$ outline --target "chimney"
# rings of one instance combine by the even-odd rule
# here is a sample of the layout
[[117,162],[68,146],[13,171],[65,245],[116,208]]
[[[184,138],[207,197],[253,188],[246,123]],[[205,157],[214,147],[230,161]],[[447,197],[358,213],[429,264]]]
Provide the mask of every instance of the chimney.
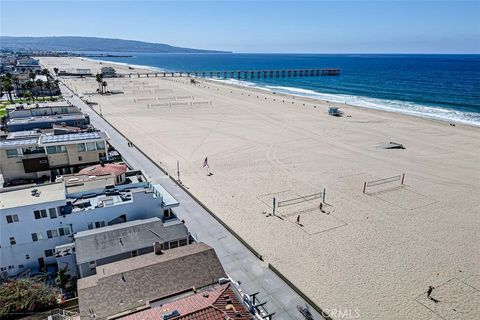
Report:
[[161,247],[161,243],[159,242],[154,242],[153,246],[154,248],[154,252],[156,255],[160,255],[163,254]]

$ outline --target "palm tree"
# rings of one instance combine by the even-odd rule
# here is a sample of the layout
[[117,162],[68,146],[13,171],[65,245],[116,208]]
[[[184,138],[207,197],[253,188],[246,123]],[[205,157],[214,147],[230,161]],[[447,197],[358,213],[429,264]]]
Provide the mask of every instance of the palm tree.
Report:
[[35,82],[36,85],[39,89],[42,96],[42,98],[44,98],[44,94],[42,93],[44,93],[43,88],[44,81],[40,80],[42,79],[37,79]]
[[42,86],[43,88],[43,81],[41,79],[37,79],[35,82],[36,85],[41,88]]
[[30,71],[29,74],[29,78],[33,80],[35,79],[36,74],[34,72]]
[[47,80],[46,84],[45,82],[45,88],[48,89],[49,93],[49,96],[52,96],[51,89],[52,87],[50,81]]
[[102,93],[103,93],[103,88],[102,84],[103,80],[103,75],[99,73],[97,73],[96,76],[96,80],[98,84],[99,88],[99,92]]
[[106,90],[108,85],[106,81],[103,81],[102,83],[103,93],[105,93],[108,91]]
[[41,74],[47,76],[48,77],[50,73],[48,69],[44,68],[41,72]]
[[12,93],[13,89],[14,89],[12,85],[11,81],[8,77],[7,79],[3,80],[2,85],[4,89],[8,94],[10,102],[13,102]]
[[54,67],[54,70],[53,68],[55,75],[59,75],[58,74],[59,69],[57,67]]
[[32,91],[27,91],[23,93],[24,100],[25,98],[28,102],[30,100],[34,101],[34,98],[32,93],[30,92]]

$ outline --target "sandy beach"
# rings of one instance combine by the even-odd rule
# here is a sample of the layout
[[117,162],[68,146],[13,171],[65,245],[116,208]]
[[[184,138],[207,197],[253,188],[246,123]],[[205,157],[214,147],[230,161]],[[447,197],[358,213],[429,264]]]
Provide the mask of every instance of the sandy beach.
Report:
[[[480,128],[381,111],[343,105],[344,117],[328,116],[328,102],[291,96],[201,79],[195,85],[186,78],[106,78],[109,90],[122,91],[120,95],[97,95],[95,78],[61,80],[88,101],[99,103],[93,107],[130,140],[175,177],[179,160],[182,182],[197,197],[306,294],[335,319],[347,319],[337,311],[350,310],[350,318],[365,319],[478,319],[480,312]],[[95,73],[108,63],[76,58],[39,58],[42,64],[51,70],[55,67],[62,69],[89,68]],[[320,212],[318,199],[278,208],[275,216],[271,215],[273,196],[278,201],[324,192],[326,204]],[[363,190],[365,181],[404,175],[404,185],[398,180]],[[406,149],[385,150],[377,146],[392,141],[403,144]],[[120,73],[146,72],[142,69],[111,64]],[[440,303],[427,299],[428,286],[435,286],[432,296]],[[202,165],[207,156],[211,174]],[[295,222],[300,215],[300,225]]]

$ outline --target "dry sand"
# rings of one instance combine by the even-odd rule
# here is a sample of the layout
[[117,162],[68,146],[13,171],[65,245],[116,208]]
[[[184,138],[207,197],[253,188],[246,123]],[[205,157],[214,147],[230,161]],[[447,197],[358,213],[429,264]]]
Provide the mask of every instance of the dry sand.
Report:
[[[398,114],[347,106],[341,107],[349,117],[336,118],[327,115],[327,103],[200,80],[200,85],[191,85],[187,79],[127,78],[107,80],[111,89],[121,90],[126,93],[108,96],[92,95],[90,99],[101,104],[104,117],[173,175],[176,171],[176,160],[180,161],[182,181],[194,194],[320,306],[329,311],[334,319],[346,319],[334,310],[352,310],[350,319],[359,314],[361,319],[480,319],[480,196],[480,128],[456,124],[454,128],[447,123]],[[282,200],[321,191],[326,188],[326,213],[319,212],[317,200],[278,209],[279,217],[270,216],[272,197]],[[99,63],[75,58],[42,58],[41,62],[50,68],[63,64],[99,69]],[[405,173],[405,186],[400,186],[398,182],[369,189],[369,194],[362,194],[363,181],[397,175]],[[66,79],[65,83],[82,95],[96,90],[95,79],[80,80]],[[405,144],[406,150],[386,150],[375,148],[378,143],[393,141]],[[429,285],[435,286],[432,296],[441,301],[435,304],[425,296]],[[202,164],[206,155],[213,175],[208,177]],[[127,71],[126,67],[115,66],[120,73]],[[303,227],[295,223],[298,214]]]

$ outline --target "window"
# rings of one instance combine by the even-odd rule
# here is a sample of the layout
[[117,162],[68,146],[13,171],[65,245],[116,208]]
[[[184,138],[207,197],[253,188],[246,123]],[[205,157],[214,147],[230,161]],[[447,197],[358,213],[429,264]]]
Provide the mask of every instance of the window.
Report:
[[45,257],[48,257],[53,256],[53,250],[51,249],[46,250],[44,251],[45,255]]
[[23,266],[25,265],[22,264],[18,265],[19,270],[20,269],[23,269],[25,267]]
[[25,154],[41,154],[45,153],[45,149],[42,147],[38,147],[34,146],[36,147],[30,147],[22,148],[22,153]]
[[96,267],[96,261],[91,261],[89,264],[90,270],[94,270]]
[[135,250],[131,252],[131,256],[134,257],[138,256],[138,250]]
[[46,147],[47,153],[48,154],[64,153],[68,152],[66,150],[66,146],[60,145],[62,146],[50,146]]
[[70,228],[68,227],[62,227],[64,228],[60,228],[58,229],[60,236],[69,235],[70,233]]
[[27,253],[25,259],[29,260],[30,258],[30,257]]
[[96,149],[96,143],[94,142],[88,142],[87,141],[86,146],[87,151],[95,151]]
[[46,209],[41,209],[43,210],[35,210],[34,213],[35,219],[47,218],[47,213]]
[[56,208],[49,208],[49,214],[51,219],[57,218],[57,213]]
[[9,239],[10,241],[10,245],[15,245],[16,243],[15,238],[14,237],[10,237]]
[[7,158],[13,158],[22,156],[22,154],[21,149],[6,149]]
[[88,227],[89,231],[91,229],[93,229],[93,223],[91,222],[88,223]]
[[19,222],[17,221],[19,221],[18,216],[19,215],[15,214],[13,215],[7,215],[6,217],[7,223]]
[[169,249],[169,245],[168,242],[164,242],[163,244],[162,242],[162,250],[168,250]]
[[170,249],[172,249],[178,247],[178,241],[171,241],[170,244]]
[[104,150],[105,148],[105,143],[103,141],[100,141],[96,142],[97,151],[98,150]]
[[77,151],[80,152],[85,152],[86,150],[86,148],[85,143],[81,143],[76,145],[77,147]]
[[179,240],[179,246],[183,246],[187,245],[187,239],[183,239]]
[[51,230],[47,230],[47,236],[49,239],[54,237],[58,237],[59,235],[58,236],[58,231],[55,229]]
[[15,268],[14,265],[9,265],[11,266],[8,266],[9,271],[10,270]]
[[103,226],[105,226],[105,222],[103,221],[99,221],[95,222],[95,228],[105,227]]
[[81,156],[79,156],[78,159],[78,161],[83,161],[83,157]]
[[8,269],[6,267],[2,267],[1,266],[0,271],[5,271]]
[[42,233],[32,233],[32,235],[31,233],[32,239],[35,243],[35,241],[42,240],[43,238],[43,237]]

